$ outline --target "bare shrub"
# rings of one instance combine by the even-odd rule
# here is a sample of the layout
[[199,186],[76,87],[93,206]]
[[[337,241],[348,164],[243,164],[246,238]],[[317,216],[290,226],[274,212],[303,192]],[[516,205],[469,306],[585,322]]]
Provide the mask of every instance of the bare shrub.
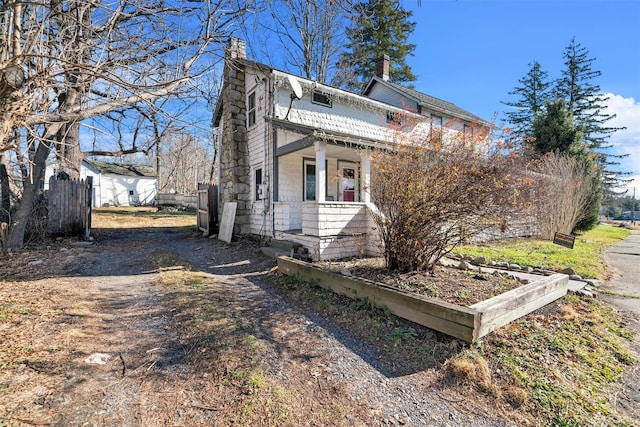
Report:
[[534,197],[536,201],[534,212],[538,225],[539,237],[543,239],[552,239],[556,231],[564,233],[571,233],[575,226],[589,214],[587,208],[594,190],[593,167],[589,160],[581,159],[558,153],[548,153],[531,166],[535,173]]
[[521,189],[525,182],[517,167],[519,157],[491,144],[487,134],[480,132],[474,137],[456,132],[441,134],[432,133],[421,141],[416,135],[401,137],[399,142],[372,153],[371,168],[371,193],[373,201],[378,209],[373,215],[380,232],[388,268],[405,271],[416,270],[432,270],[436,262],[454,247],[486,229],[494,227],[515,211],[516,206],[522,204]]

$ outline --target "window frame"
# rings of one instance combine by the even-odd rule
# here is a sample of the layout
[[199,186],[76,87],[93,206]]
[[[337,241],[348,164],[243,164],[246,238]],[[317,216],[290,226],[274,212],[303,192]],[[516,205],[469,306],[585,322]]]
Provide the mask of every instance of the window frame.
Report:
[[[320,91],[316,90],[315,89],[312,93],[311,100],[312,104],[320,105],[328,108],[332,108],[332,100],[331,96]],[[317,97],[321,97],[321,99],[319,100],[315,98]]]
[[256,124],[256,92],[252,90],[247,97],[247,120],[248,128]]

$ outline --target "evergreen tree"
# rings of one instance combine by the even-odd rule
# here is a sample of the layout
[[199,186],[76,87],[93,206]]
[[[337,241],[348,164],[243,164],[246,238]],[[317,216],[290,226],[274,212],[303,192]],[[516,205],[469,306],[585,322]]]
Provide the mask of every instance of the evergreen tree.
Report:
[[555,92],[556,97],[565,99],[567,107],[573,116],[577,127],[583,133],[584,141],[590,151],[596,155],[598,163],[602,166],[604,180],[602,184],[605,188],[616,186],[624,173],[611,169],[620,163],[616,160],[622,157],[602,151],[612,147],[608,140],[611,135],[622,128],[609,127],[605,124],[616,116],[604,112],[609,97],[602,94],[600,87],[592,81],[600,76],[601,72],[591,68],[596,58],[590,58],[587,49],[576,42],[574,37],[564,51],[565,67],[556,83]]
[[535,60],[533,64],[529,63],[530,69],[524,77],[519,80],[520,85],[508,94],[519,97],[514,101],[506,102],[501,103],[515,109],[505,113],[511,126],[515,137],[522,140],[529,138],[533,135],[533,123],[537,115],[541,113],[546,102],[549,98],[550,83],[547,79],[549,74],[542,69],[540,64]]
[[416,77],[406,62],[406,57],[412,55],[416,46],[407,42],[409,36],[413,33],[416,24],[410,20],[412,12],[403,9],[399,0],[364,0],[356,6],[356,16],[351,28],[347,29],[348,42],[346,46],[346,52],[341,55],[340,62],[342,69],[342,84],[351,89],[362,89],[376,73],[376,61],[387,54],[390,58],[389,81],[397,83],[403,83],[415,81]]
[[556,152],[583,159],[587,158],[588,154],[582,142],[583,136],[576,126],[572,114],[567,109],[564,99],[555,99],[557,100],[545,102],[544,107],[534,118],[531,131],[532,140],[527,144],[532,150],[536,158],[550,152]]

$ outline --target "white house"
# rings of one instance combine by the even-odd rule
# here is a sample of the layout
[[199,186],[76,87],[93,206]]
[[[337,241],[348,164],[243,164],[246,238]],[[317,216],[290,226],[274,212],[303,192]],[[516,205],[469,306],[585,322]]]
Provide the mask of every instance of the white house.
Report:
[[471,132],[475,129],[487,130],[490,124],[451,103],[388,82],[388,56],[378,62],[378,76],[373,78],[362,94],[357,94],[298,77],[246,59],[244,41],[231,38],[225,58],[224,85],[215,112],[215,126],[219,127],[221,137],[219,161],[220,210],[228,202],[237,202],[234,234],[253,234],[300,243],[305,246],[315,260],[378,253],[378,240],[370,210],[375,209],[368,192],[371,151],[395,140],[400,132],[405,139],[430,133]]
[[[82,161],[80,172],[81,179],[92,178],[92,206],[96,207],[109,206],[127,206],[152,205],[156,203],[157,195],[157,176],[155,171],[152,167],[139,165],[110,163],[101,161],[86,160]],[[45,189],[48,188],[49,178],[57,173],[55,162],[47,168],[45,176]]]

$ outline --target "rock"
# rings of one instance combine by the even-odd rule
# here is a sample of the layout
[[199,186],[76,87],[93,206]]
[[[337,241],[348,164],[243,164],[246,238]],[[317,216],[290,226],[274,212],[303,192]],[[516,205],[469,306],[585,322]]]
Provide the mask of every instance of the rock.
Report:
[[526,278],[518,278],[518,281],[523,284],[529,284],[530,282],[530,280]]
[[517,264],[509,264],[508,267],[509,270],[521,270],[521,266]]
[[489,263],[490,266],[495,266],[498,264],[494,261],[492,259]]
[[456,267],[458,263],[450,259],[442,257],[438,262],[441,266],[446,267]]
[[459,262],[458,267],[459,270],[468,270],[470,269],[470,265],[465,261],[463,260]]
[[576,291],[576,295],[584,297],[593,298],[594,298],[594,294],[592,292],[582,289]]
[[102,353],[95,353],[85,358],[85,363],[90,364],[94,364],[103,365],[107,363],[110,359],[112,356],[108,354]]
[[487,262],[486,258],[482,256],[479,256],[474,259],[474,264],[479,265],[485,265]]
[[523,269],[523,270],[528,273],[533,273],[534,271],[534,269],[532,267],[528,266]]
[[85,241],[79,241],[77,242],[72,242],[71,245],[77,247],[85,247],[90,246],[94,243],[93,242]]
[[572,280],[581,281],[582,279],[582,277],[581,276],[576,274],[571,274],[573,275],[570,275],[569,279]]
[[351,271],[347,269],[343,269],[341,272],[342,275],[350,277],[351,275],[352,277],[352,275]]
[[597,288],[602,286],[602,282],[598,280],[594,279],[585,280],[587,281],[585,282],[590,286]]
[[41,265],[45,262],[42,260],[35,260],[37,261],[32,261],[28,263],[28,265],[32,266],[36,266]]
[[496,266],[500,268],[507,268],[509,267],[509,263],[507,262],[500,262],[496,263]]
[[568,267],[560,271],[559,272],[559,273],[568,275],[572,275],[576,274],[574,270],[572,268]]

